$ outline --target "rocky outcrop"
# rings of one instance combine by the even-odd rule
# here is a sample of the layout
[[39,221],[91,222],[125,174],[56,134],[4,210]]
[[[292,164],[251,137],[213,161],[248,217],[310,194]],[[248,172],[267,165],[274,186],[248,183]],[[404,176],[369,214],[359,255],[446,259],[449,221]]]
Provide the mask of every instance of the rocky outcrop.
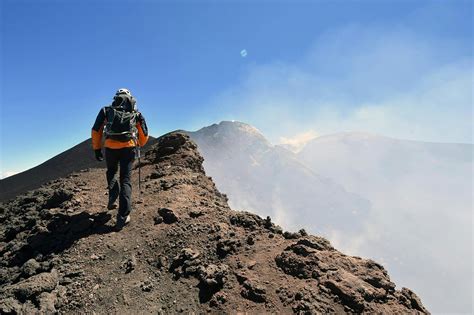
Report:
[[202,168],[203,159],[187,134],[174,132],[160,138],[146,155],[142,168],[142,192],[136,191],[131,223],[119,232],[113,228],[115,212],[106,210],[107,200],[103,170],[87,170],[50,183],[0,206],[0,313],[177,313],[230,312],[311,314],[316,313],[427,313],[419,298],[409,289],[396,290],[385,269],[375,261],[344,255],[338,251],[324,238],[308,235],[304,230],[289,232],[274,224],[269,217],[263,218],[251,213],[234,211],[229,208],[225,194],[220,193]]
[[[400,304],[408,305],[404,299],[412,294],[411,290],[403,289],[401,294],[395,290],[395,284],[391,282],[385,269],[379,264],[371,260],[347,256],[337,251],[324,239],[316,237],[307,237],[299,240],[285,249],[282,253],[275,258],[277,265],[286,273],[302,279],[314,279],[320,291],[334,295],[344,304],[346,310],[353,312],[377,312],[387,305]],[[421,303],[417,303],[416,298],[409,308],[422,312],[427,312]],[[403,312],[402,307],[398,311]]]

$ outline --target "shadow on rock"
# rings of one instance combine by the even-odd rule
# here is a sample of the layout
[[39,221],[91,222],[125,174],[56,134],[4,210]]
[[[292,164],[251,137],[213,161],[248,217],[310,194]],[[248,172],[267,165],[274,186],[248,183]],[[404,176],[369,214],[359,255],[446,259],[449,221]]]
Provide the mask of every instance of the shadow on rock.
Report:
[[27,244],[23,246],[13,258],[10,263],[12,265],[21,265],[29,259],[35,257],[40,254],[47,255],[55,253],[59,253],[67,249],[78,240],[84,237],[95,234],[106,234],[115,231],[114,226],[105,225],[111,218],[111,214],[106,212],[92,214],[85,212],[81,212],[73,215],[68,215],[60,213],[56,214],[46,226],[40,227],[36,226],[27,239]]

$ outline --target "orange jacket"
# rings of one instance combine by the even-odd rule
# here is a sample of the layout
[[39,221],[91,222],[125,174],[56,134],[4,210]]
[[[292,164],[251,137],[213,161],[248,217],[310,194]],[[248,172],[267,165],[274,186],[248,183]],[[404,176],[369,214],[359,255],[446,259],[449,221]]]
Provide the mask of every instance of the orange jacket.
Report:
[[[103,107],[100,111],[97,116],[96,120],[92,128],[91,137],[92,135],[92,146],[94,150],[101,149],[102,147],[102,139],[104,126],[107,124],[106,113],[107,107]],[[137,141],[139,146],[144,146],[147,142],[149,137],[148,134],[148,130],[144,116],[140,113],[138,113],[136,126],[138,131],[138,137]],[[131,140],[123,142],[111,139],[105,139],[104,147],[114,149],[118,149],[128,147],[134,147],[137,145],[134,140]]]

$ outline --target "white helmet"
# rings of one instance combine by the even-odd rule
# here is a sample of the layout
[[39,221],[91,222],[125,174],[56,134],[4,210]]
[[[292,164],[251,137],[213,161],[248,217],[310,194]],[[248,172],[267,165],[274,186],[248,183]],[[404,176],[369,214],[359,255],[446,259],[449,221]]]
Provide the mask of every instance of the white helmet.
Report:
[[131,96],[131,92],[127,89],[125,88],[121,88],[117,90],[116,95],[125,94],[129,96]]

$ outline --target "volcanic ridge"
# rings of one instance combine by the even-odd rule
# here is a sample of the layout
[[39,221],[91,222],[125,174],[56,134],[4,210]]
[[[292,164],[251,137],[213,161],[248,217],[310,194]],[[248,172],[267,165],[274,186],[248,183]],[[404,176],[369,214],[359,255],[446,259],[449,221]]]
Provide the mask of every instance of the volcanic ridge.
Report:
[[206,176],[196,144],[183,132],[177,131],[161,136],[146,154],[142,166],[142,190],[139,195],[137,179],[134,173],[134,206],[131,223],[119,232],[114,227],[115,210],[106,210],[107,195],[104,169],[87,169],[53,181],[0,205],[0,314],[33,313],[209,313],[292,313],[303,314],[326,313],[428,313],[415,293],[408,289],[396,290],[385,269],[375,261],[345,255],[336,250],[326,239],[308,234],[303,230],[296,232],[285,232],[268,218],[263,218],[251,213],[231,210],[227,203],[227,197],[218,191],[211,178]]

